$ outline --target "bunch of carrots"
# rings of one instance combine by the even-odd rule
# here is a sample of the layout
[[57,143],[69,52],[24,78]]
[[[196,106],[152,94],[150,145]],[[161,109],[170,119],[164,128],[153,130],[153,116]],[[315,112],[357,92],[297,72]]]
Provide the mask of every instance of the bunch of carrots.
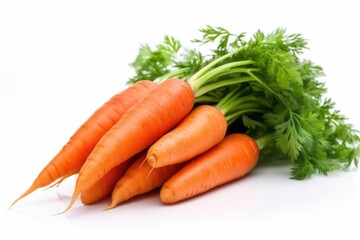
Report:
[[140,47],[139,54],[131,65],[137,74],[130,79],[128,88],[112,97],[84,122],[60,151],[39,174],[28,190],[15,200],[12,205],[37,189],[58,184],[71,175],[78,174],[73,195],[65,211],[69,210],[79,196],[84,204],[92,204],[111,194],[111,202],[106,209],[110,209],[133,197],[161,187],[160,197],[163,202],[169,204],[185,200],[228,182],[241,178],[252,170],[259,162],[280,159],[291,162],[293,166],[291,170],[292,178],[300,180],[310,177],[313,173],[326,174],[331,171],[357,166],[360,153],[358,132],[345,122],[345,118],[335,109],[332,101],[323,97],[327,89],[317,78],[322,75],[322,69],[308,60],[299,59],[306,42],[300,34],[287,35],[285,29],[278,29],[267,35],[258,30],[248,41],[245,34],[233,34],[223,28],[208,26],[200,30],[203,38],[193,40],[201,45],[216,46],[208,54],[185,48],[174,38],[166,36],[164,42],[156,46],[155,50],[146,44]]

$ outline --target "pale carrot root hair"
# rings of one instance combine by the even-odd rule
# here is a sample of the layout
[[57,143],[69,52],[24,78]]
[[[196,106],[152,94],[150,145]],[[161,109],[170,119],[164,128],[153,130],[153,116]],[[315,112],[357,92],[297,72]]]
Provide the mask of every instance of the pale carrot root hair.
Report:
[[197,107],[171,131],[167,133],[152,145],[149,149],[147,155],[147,161],[151,166],[155,168],[182,162],[187,161],[211,148],[222,140],[225,136],[227,129],[227,122],[225,117],[221,111],[215,107],[210,105],[202,105]]
[[67,212],[75,202],[78,196],[97,181],[115,166],[126,160],[145,149],[174,127],[192,110],[194,103],[194,94],[191,88],[185,81],[178,79],[170,79],[159,84],[157,88],[152,91],[127,111],[123,116],[104,136],[99,142],[89,156],[80,171],[76,183],[74,193],[68,206],[63,212]]
[[259,155],[259,150],[255,140],[248,136],[243,134],[230,134],[220,143],[206,152],[196,157],[168,180],[162,187],[160,194],[161,200],[165,203],[170,204],[185,200],[192,197],[208,191],[218,186],[229,182],[239,178],[247,174],[254,168],[257,163]]
[[147,80],[140,81],[121,92],[115,95],[94,112],[77,130],[63,147],[56,155],[43,169],[36,178],[30,187],[13,202],[10,207],[20,200],[39,188],[47,186],[61,177],[60,182],[74,173],[77,173],[84,163],[90,153],[98,142],[103,136],[122,116],[127,110],[152,90],[156,88],[157,84]]

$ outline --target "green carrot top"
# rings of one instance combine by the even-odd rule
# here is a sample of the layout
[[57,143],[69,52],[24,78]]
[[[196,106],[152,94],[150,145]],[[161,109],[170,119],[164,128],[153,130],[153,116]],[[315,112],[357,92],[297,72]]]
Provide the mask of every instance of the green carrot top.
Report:
[[225,115],[229,124],[235,124],[252,137],[256,139],[261,149],[261,161],[269,161],[279,159],[289,160],[292,164],[291,178],[300,180],[309,177],[315,173],[327,175],[330,171],[350,168],[358,165],[358,158],[360,154],[360,138],[357,132],[335,108],[334,102],[329,98],[325,98],[326,88],[324,83],[318,80],[324,75],[322,68],[309,60],[299,58],[308,44],[301,34],[286,34],[285,29],[278,29],[266,35],[262,31],[258,31],[248,39],[244,33],[234,34],[223,28],[208,26],[200,30],[203,38],[192,40],[203,48],[207,47],[211,50],[206,54],[194,49],[183,48],[179,41],[172,37],[166,36],[163,43],[157,45],[155,49],[146,44],[141,46],[137,57],[131,65],[135,71],[135,75],[129,80],[130,84],[143,79],[148,79],[160,82],[172,77],[181,78],[191,86],[198,104],[215,104]]

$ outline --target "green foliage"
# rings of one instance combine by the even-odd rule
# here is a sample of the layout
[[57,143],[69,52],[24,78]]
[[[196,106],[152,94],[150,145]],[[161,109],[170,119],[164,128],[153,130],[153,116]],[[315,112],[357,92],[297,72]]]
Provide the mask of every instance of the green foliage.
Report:
[[135,76],[129,79],[128,84],[134,83],[140,80],[154,80],[158,77],[166,74],[170,72],[171,70],[170,66],[172,65],[175,59],[177,54],[181,48],[181,43],[173,37],[165,36],[163,43],[157,45],[155,49],[153,49],[147,44],[145,44],[140,47],[138,55],[134,61],[130,65],[135,71]]
[[[291,178],[299,180],[307,178],[314,174],[326,175],[331,171],[348,169],[353,166],[357,167],[360,153],[360,141],[359,132],[346,122],[346,118],[336,109],[333,101],[325,97],[326,89],[325,84],[319,80],[324,74],[322,68],[309,60],[299,58],[308,44],[301,34],[287,34],[286,29],[280,28],[268,34],[258,30],[247,41],[244,33],[234,34],[221,27],[207,26],[200,30],[202,38],[193,40],[194,43],[212,46],[211,55],[206,55],[194,49],[190,50],[183,48],[179,42],[173,38],[168,37],[153,50],[147,45],[141,46],[138,56],[132,64],[137,74],[129,81],[133,82],[142,79],[154,79],[171,76],[178,76],[187,81],[192,86],[196,86],[195,91],[196,100],[198,104],[211,102],[215,104],[221,101],[220,108],[226,109],[226,114],[231,114],[231,119],[241,128],[235,127],[231,129],[241,129],[257,140],[261,149],[261,161],[285,160],[291,162]],[[232,98],[226,99],[235,88],[240,90]]]
[[207,27],[199,30],[203,34],[202,39],[194,39],[193,42],[200,44],[204,44],[217,42],[217,46],[216,47],[213,51],[216,56],[218,57],[226,54],[238,48],[244,44],[246,42],[242,39],[245,37],[245,33],[241,33],[237,35],[235,34],[230,33],[229,31],[224,28],[220,27],[213,27],[208,25]]

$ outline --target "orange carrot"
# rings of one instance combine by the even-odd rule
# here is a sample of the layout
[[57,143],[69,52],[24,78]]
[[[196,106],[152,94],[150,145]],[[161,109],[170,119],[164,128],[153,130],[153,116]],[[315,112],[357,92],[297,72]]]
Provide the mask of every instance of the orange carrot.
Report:
[[89,156],[79,173],[72,198],[68,206],[64,212],[71,208],[78,196],[102,177],[112,168],[148,147],[176,125],[192,110],[194,103],[194,95],[192,90],[185,81],[178,79],[169,79],[159,84],[157,88],[152,91],[127,111],[111,130],[109,130],[99,142]]
[[207,105],[201,105],[193,110],[175,129],[169,132],[162,137],[149,148],[147,155],[147,161],[151,166],[155,168],[173,164],[186,161],[206,151],[221,141],[225,136],[227,129],[227,122],[225,116],[220,110],[213,106]]
[[55,186],[59,186],[64,180],[73,175],[78,173],[80,169],[81,168],[76,168],[78,169],[72,169],[74,170],[70,171],[65,175],[57,179],[56,181],[49,185],[43,190],[46,190]]
[[184,164],[182,163],[163,167],[154,169],[145,161],[146,153],[145,153],[137,159],[128,169],[125,174],[117,183],[112,193],[111,204],[105,210],[111,209],[117,206],[118,204],[130,199],[130,198],[146,193],[159,187],[178,171]]
[[169,204],[184,200],[205,192],[218,186],[242,177],[253,169],[257,163],[259,155],[259,150],[255,140],[248,136],[243,134],[231,134],[226,136],[223,141],[206,152],[196,157],[173,176],[164,184],[160,192],[160,197],[163,202]]
[[144,81],[140,81],[121,92],[115,95],[92,114],[80,127],[72,136],[60,151],[45,167],[39,174],[30,187],[30,188],[14,201],[11,206],[15,204],[18,201],[39,188],[44,187],[52,183],[58,179],[61,178],[60,182],[73,173],[77,173],[99,140],[122,116],[127,110],[157,86],[158,85],[153,82],[145,80]]
[[134,158],[130,158],[130,159],[113,168],[97,182],[81,194],[81,200],[83,204],[89,205],[95,203],[99,201],[110,194],[113,190],[117,182],[125,173],[129,166],[133,163],[135,159]]

